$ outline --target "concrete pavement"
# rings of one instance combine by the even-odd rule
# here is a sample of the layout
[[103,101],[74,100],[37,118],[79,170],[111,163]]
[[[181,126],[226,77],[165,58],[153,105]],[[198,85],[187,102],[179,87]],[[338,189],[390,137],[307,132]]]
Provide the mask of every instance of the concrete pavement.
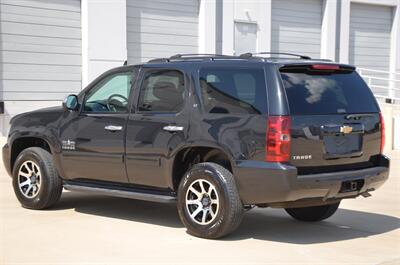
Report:
[[254,209],[246,213],[243,223],[233,235],[221,240],[205,240],[189,236],[180,222],[174,205],[159,204],[125,199],[69,192],[64,192],[60,202],[50,210],[34,211],[21,208],[12,191],[11,180],[5,172],[2,164],[0,168],[0,264],[157,264],[161,263],[176,264],[400,264],[400,155],[395,155],[390,180],[370,198],[360,198],[343,202],[339,211],[332,217],[324,222],[308,224],[294,221],[281,209]]

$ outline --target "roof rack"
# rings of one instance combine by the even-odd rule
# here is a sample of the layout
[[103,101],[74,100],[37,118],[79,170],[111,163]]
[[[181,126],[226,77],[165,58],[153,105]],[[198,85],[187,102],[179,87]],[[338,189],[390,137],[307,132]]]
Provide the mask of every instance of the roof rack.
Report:
[[[312,60],[310,56],[301,55],[290,53],[268,52],[259,52],[257,53],[246,53],[239,55],[241,56],[229,55],[217,54],[197,53],[189,54],[191,53],[185,54],[176,54],[171,56],[167,58],[160,58],[152,59],[147,62],[152,63],[159,63],[175,61],[190,60],[208,60],[212,61],[220,59],[229,59],[244,60],[252,58],[257,59],[268,59],[266,58],[253,56],[263,54],[277,55],[281,55],[294,56],[303,59],[308,60]],[[276,58],[280,58],[278,57],[268,57],[269,59]]]
[[273,52],[259,52],[257,53],[245,53],[240,55],[239,57],[244,59],[248,59],[253,57],[253,55],[261,55],[265,54],[274,55],[283,55],[299,57],[300,59],[311,60],[311,57],[304,55],[295,54],[291,53],[287,53]]
[[164,62],[169,62],[169,59],[167,58],[154,58],[156,59],[151,59],[147,61],[150,63],[154,63],[161,62],[159,63]]
[[213,60],[218,59],[244,59],[237,56],[218,54],[207,54],[195,53],[193,54],[175,54],[168,58],[158,58],[149,60],[148,62],[169,62],[173,60],[183,60],[188,59],[186,60],[201,59]]
[[218,54],[210,54],[204,53],[206,54],[197,53],[193,53],[195,54],[176,54],[168,58],[171,59],[179,59],[197,57],[215,58],[216,57],[233,57],[233,56]]

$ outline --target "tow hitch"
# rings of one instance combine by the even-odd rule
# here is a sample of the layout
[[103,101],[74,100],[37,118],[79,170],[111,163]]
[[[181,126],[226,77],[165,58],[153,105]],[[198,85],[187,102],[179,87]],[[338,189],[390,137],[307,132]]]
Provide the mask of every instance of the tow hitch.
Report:
[[360,191],[364,184],[364,180],[362,178],[361,180],[357,180],[347,181],[342,182],[340,191],[338,192],[341,193],[352,192],[356,191]]

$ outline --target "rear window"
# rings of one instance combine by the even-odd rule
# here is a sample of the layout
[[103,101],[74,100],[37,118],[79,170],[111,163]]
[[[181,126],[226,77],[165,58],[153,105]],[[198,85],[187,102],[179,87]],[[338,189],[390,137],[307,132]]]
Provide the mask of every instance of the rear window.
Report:
[[281,70],[281,75],[288,99],[290,111],[292,115],[310,115],[327,114],[350,113],[365,113],[378,112],[377,106],[372,93],[365,83],[357,73],[353,71],[349,72],[321,73],[321,72],[314,73],[304,72],[293,72]]
[[203,104],[206,111],[210,113],[258,114],[265,113],[267,109],[266,90],[264,71],[263,69],[239,69],[219,68],[217,69],[205,68],[200,71],[200,84],[202,92]]

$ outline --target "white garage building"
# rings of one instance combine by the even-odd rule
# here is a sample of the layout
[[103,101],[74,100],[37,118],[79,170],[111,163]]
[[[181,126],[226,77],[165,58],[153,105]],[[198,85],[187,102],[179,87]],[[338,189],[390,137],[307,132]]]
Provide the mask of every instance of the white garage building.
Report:
[[265,51],[298,53],[356,65],[361,68],[361,73],[370,84],[377,96],[390,102],[394,99],[400,100],[400,69],[400,0],[172,0],[0,0],[0,134],[6,134],[10,117],[18,113],[45,106],[56,105],[68,94],[78,92],[99,74],[112,67],[122,65],[126,59],[130,64],[139,63],[157,57],[168,57],[177,53],[213,53],[236,54]]

